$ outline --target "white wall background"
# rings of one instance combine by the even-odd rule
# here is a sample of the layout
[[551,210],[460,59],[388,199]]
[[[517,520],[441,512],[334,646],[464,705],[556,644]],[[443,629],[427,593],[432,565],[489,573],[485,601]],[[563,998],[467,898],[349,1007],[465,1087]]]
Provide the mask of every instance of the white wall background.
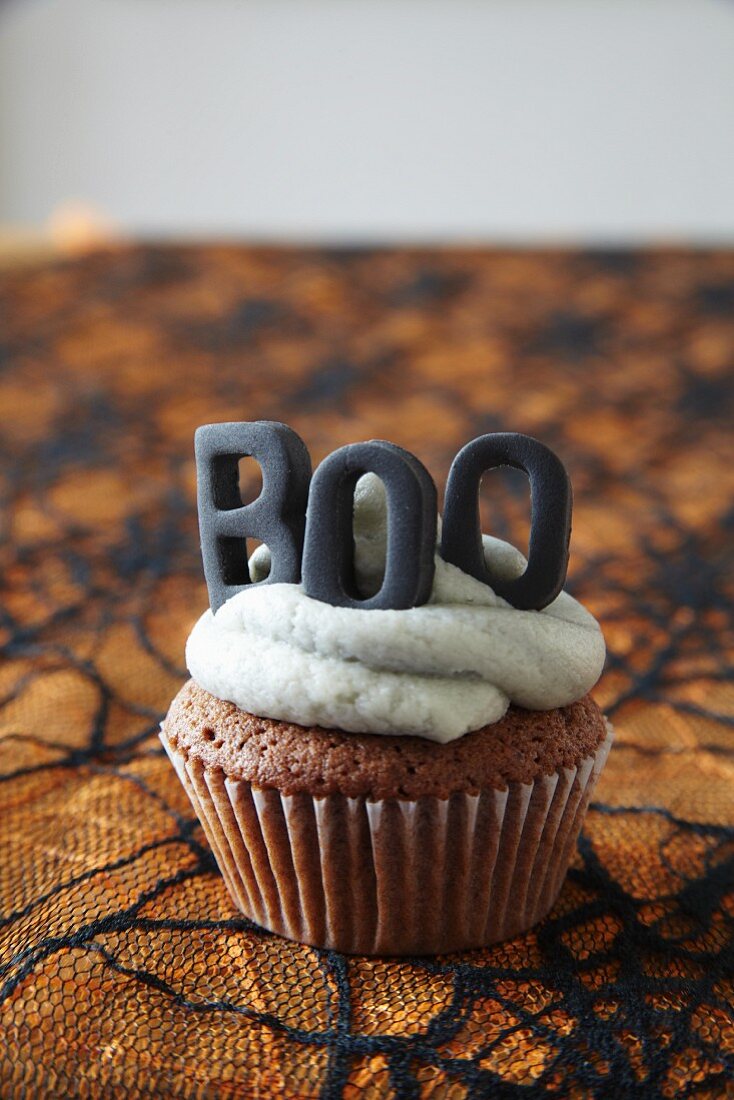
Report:
[[231,234],[280,239],[449,239],[630,241],[679,238],[734,242],[734,0],[8,0],[0,2],[0,223],[40,223],[66,199],[88,200],[132,232],[150,234]]

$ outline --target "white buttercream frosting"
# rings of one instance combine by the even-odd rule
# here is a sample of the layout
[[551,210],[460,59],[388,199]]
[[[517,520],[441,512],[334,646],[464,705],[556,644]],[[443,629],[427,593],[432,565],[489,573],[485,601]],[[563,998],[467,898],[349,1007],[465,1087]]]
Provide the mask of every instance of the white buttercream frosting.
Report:
[[[299,584],[252,585],[231,598],[214,615],[208,610],[194,626],[186,648],[187,667],[199,685],[214,695],[259,716],[356,732],[418,735],[443,743],[501,719],[511,702],[526,708],[544,710],[566,705],[582,697],[598,681],[606,649],[600,627],[592,615],[564,591],[543,611],[517,611],[489,587],[437,557],[432,593],[428,604],[405,610],[366,610],[335,607],[307,597]],[[380,589],[386,541],[384,488],[378,478],[367,474],[358,484],[355,499],[355,565],[359,588],[365,597]],[[515,577],[522,573],[527,562],[519,550],[500,540],[484,535],[485,553],[497,577]],[[250,561],[254,580],[267,574],[268,554],[262,547]]]

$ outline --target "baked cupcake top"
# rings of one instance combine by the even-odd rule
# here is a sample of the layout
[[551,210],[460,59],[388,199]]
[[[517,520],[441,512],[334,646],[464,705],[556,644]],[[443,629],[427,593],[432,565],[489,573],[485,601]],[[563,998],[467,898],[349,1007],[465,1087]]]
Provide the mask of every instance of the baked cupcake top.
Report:
[[[299,583],[252,584],[230,598],[214,614],[209,609],[196,624],[186,645],[186,663],[196,683],[213,695],[257,716],[289,722],[361,733],[415,735],[444,744],[502,719],[511,704],[532,710],[552,710],[578,701],[595,685],[604,664],[605,646],[599,624],[583,606],[564,591],[542,610],[519,610],[495,593],[494,589],[436,555],[433,583],[427,603],[399,610],[334,606],[309,597]],[[360,594],[366,598],[380,589],[385,565],[387,514],[384,486],[379,478],[368,473],[357,482],[354,499],[354,566]],[[523,555],[508,543],[484,535],[484,551],[498,580],[511,580],[523,574],[527,563]],[[266,578],[269,570],[269,552],[262,546],[250,561],[253,582]]]
[[595,753],[609,731],[597,705],[589,695],[566,707],[536,713],[511,706],[499,721],[440,746],[424,737],[400,735],[361,735],[259,717],[216,698],[189,679],[173,701],[163,726],[168,743],[186,758],[210,768],[222,769],[228,779],[243,780],[258,788],[273,788],[288,796],[303,793],[318,797],[335,794],[373,799],[434,797],[445,799],[455,792],[475,795],[489,788],[504,790],[511,782],[528,784],[564,769],[574,769]]

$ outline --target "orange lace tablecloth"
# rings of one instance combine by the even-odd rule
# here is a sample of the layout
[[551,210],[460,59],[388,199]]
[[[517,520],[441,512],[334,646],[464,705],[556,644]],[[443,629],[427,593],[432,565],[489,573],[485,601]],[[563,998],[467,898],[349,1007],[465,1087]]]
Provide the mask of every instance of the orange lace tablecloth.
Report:
[[[0,284],[0,396],[3,461],[0,726],[0,1091],[2,1097],[543,1097],[718,1097],[732,1094],[733,742],[732,621],[734,254],[693,252],[567,253],[270,250],[229,247],[130,247],[7,274]],[[316,461],[340,444],[377,435],[413,449],[442,485],[455,450],[482,431],[515,429],[540,437],[558,450],[572,473],[576,499],[569,585],[604,623],[610,660],[596,696],[616,723],[617,738],[559,902],[544,923],[520,939],[464,955],[402,961],[350,958],[293,944],[263,932],[234,911],[199,826],[157,739],[158,721],[184,678],[184,637],[207,602],[198,549],[192,432],[201,421],[282,418],[302,434]],[[527,494],[512,482],[492,498],[486,524],[495,535],[522,537]]]

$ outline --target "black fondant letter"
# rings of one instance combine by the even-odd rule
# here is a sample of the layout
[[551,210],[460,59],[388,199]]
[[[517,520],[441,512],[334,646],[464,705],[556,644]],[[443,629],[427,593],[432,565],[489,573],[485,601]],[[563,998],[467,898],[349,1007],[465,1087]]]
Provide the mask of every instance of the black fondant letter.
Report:
[[[413,454],[387,441],[370,441],[345,446],[333,452],[319,465],[312,479],[309,497],[303,563],[303,586],[308,596],[336,606],[369,609],[403,609],[425,603],[430,595],[433,580],[437,514],[436,489],[430,474]],[[387,498],[387,547],[384,579],[378,594],[361,599],[355,580],[353,536],[353,499],[356,482],[365,472],[373,472],[383,481]]]
[[[248,565],[247,537],[262,539],[271,552],[271,568],[267,580],[258,583],[300,582],[306,504],[311,472],[310,458],[304,443],[294,431],[279,422],[260,421],[209,424],[198,428],[194,437],[197,469],[199,523],[203,561],[211,608],[215,613],[224,602],[251,582]],[[262,467],[263,491],[254,502],[243,506],[240,498],[238,462],[244,456],[252,456]]]
[[[541,609],[549,604],[562,589],[566,576],[571,525],[572,495],[570,482],[564,466],[552,450],[533,438],[515,433],[495,433],[482,436],[470,442],[456,455],[447,480],[442,532],[441,557],[493,588],[495,592],[519,609]],[[523,469],[529,477],[531,494],[531,525],[528,565],[523,574],[515,580],[501,580],[492,576],[485,563],[480,522],[478,493],[480,481],[484,472],[502,465]]]

